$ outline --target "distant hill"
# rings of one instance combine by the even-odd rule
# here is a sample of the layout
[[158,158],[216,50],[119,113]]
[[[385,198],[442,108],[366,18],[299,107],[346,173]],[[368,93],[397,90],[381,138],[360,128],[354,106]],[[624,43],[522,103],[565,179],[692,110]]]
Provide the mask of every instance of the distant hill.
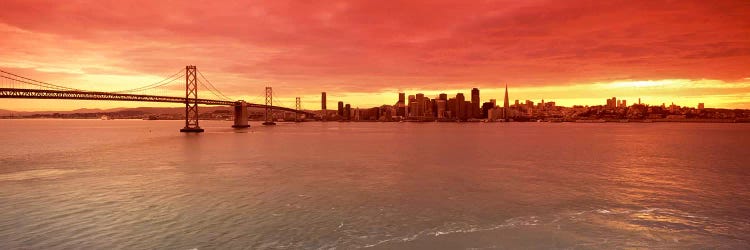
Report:
[[[17,111],[2,109],[0,109],[0,116],[8,116],[12,115],[19,116],[24,116],[42,114],[52,114],[56,113],[61,114],[72,114],[79,113],[77,114],[96,113],[108,113],[123,112],[134,113],[157,114],[183,114],[185,111],[184,107],[139,107],[137,108],[123,108],[101,109],[91,109],[85,108],[67,111]],[[218,106],[199,106],[199,113],[209,113],[218,110],[232,110],[228,107]]]
[[9,110],[0,109],[0,116],[6,116],[18,113],[18,112],[13,111]]
[[[54,113],[63,114],[94,114],[117,113],[142,114],[165,115],[175,115],[184,114],[185,110],[184,107],[139,107],[135,108],[123,108],[101,109],[94,109],[84,108],[67,111],[17,111],[0,109],[0,116],[22,116],[41,115],[56,114]],[[199,106],[199,113],[211,113],[218,110],[225,111],[233,111],[232,107],[222,106]],[[262,112],[263,108],[247,108],[251,112]]]
[[127,108],[100,109],[91,109],[83,108],[79,109],[67,111],[16,111],[10,110],[0,109],[0,116],[4,116],[15,115],[20,116],[40,114],[50,114],[57,113],[62,114],[85,113],[99,113],[116,112],[127,109]]
[[[131,108],[120,110],[118,111],[123,111],[140,112],[152,114],[182,114],[186,111],[184,107],[141,107],[137,108]],[[212,112],[218,110],[232,110],[228,107],[220,106],[199,106],[199,113],[205,113]]]

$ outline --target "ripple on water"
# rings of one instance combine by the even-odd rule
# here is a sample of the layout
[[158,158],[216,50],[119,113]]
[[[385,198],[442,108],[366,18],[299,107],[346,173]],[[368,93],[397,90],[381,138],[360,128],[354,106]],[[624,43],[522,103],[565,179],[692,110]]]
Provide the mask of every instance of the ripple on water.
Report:
[[70,174],[75,174],[79,173],[90,172],[94,170],[70,169],[36,169],[34,170],[27,170],[23,171],[0,174],[0,181],[22,181],[36,179],[57,179]]

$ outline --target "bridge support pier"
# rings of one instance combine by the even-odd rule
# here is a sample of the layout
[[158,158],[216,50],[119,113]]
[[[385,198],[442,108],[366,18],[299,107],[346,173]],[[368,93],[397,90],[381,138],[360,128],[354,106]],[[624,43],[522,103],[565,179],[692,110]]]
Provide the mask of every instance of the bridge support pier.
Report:
[[239,101],[235,104],[234,109],[234,123],[232,126],[233,128],[238,129],[247,128],[251,126],[248,124],[248,120],[247,103],[244,101]]

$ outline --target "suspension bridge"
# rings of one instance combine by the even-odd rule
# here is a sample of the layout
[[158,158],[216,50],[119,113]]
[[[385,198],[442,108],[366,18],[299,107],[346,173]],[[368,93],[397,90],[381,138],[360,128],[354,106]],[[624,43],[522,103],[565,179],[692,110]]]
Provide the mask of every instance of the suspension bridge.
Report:
[[[172,103],[180,103],[185,105],[185,127],[179,130],[183,132],[205,132],[199,125],[198,105],[216,105],[233,107],[234,117],[233,127],[239,129],[249,127],[248,120],[248,108],[262,108],[265,112],[265,118],[264,125],[275,125],[272,111],[292,112],[296,114],[296,120],[300,120],[302,115],[312,118],[316,117],[316,114],[302,110],[300,98],[296,96],[295,108],[286,107],[273,105],[273,88],[265,87],[264,104],[259,104],[238,100],[233,100],[225,95],[214,86],[195,66],[189,65],[172,75],[160,81],[136,88],[105,92],[78,89],[36,80],[9,72],[0,69],[0,77],[2,81],[0,87],[0,98],[42,99],[81,100],[117,101]],[[185,96],[158,95],[152,93],[160,91],[164,93],[167,88],[185,77]],[[208,91],[216,99],[198,98],[199,86]]]

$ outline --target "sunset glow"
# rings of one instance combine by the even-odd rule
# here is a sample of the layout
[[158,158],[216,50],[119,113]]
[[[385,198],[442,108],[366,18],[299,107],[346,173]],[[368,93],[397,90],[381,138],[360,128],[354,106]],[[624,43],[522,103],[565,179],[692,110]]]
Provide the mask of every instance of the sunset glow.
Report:
[[[328,91],[331,102],[341,100],[356,106],[367,107],[396,103],[397,92],[422,93],[430,97],[443,93],[469,92],[472,87],[482,88],[482,101],[501,99],[505,83],[510,86],[510,100],[553,100],[560,105],[604,105],[605,99],[615,96],[633,103],[639,98],[649,104],[673,103],[690,107],[705,102],[707,107],[750,108],[750,2],[741,0],[735,1],[506,1],[318,1],[311,2],[275,1],[231,2],[206,4],[200,1],[21,1],[9,0],[0,9],[0,69],[61,85],[90,90],[113,91],[138,87],[158,81],[188,65],[197,65],[215,85],[232,98],[258,102],[265,86],[273,86],[279,102],[294,104],[294,96],[301,96],[305,107],[318,108],[320,91]],[[147,105],[141,103],[111,102],[21,100],[2,99],[0,109],[27,111],[34,110],[130,107]],[[166,94],[179,95],[185,89],[175,88]],[[161,106],[170,104],[146,104],[150,106]]]

